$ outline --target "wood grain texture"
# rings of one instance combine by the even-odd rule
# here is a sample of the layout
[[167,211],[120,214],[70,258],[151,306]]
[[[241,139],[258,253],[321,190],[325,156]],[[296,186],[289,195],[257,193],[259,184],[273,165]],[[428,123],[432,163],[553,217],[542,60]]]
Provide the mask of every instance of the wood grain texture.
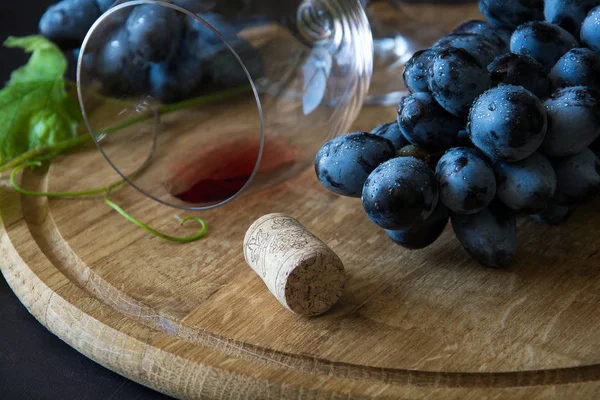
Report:
[[[466,256],[449,228],[431,248],[413,253],[395,245],[363,215],[359,200],[338,197],[322,189],[310,170],[295,179],[270,190],[201,214],[209,224],[209,236],[188,246],[162,241],[133,226],[97,199],[59,200],[22,197],[4,186],[0,190],[0,248],[2,273],[22,302],[42,324],[79,351],[103,365],[138,382],[179,398],[324,399],[376,398],[511,399],[596,399],[600,397],[600,270],[600,201],[580,209],[564,227],[541,226],[523,218],[519,223],[520,248],[514,267],[503,271],[484,269]],[[319,318],[306,319],[285,311],[243,259],[242,244],[245,231],[256,218],[273,211],[292,215],[333,249],[343,259],[349,279],[340,303]],[[35,190],[81,189],[97,185],[98,175],[110,182],[116,178],[97,152],[89,150],[56,160],[47,171],[25,171],[22,185]],[[145,198],[130,188],[114,194],[114,200],[128,211],[161,230],[181,234],[191,233],[194,227],[177,228],[173,210]],[[369,108],[362,111],[354,129],[370,130],[378,123],[395,119],[395,108]]]
[[[396,246],[362,214],[359,201],[334,196],[320,187],[310,170],[295,180],[204,215],[211,227],[207,238],[190,246],[164,242],[129,224],[97,200],[51,200],[23,197],[3,188],[0,201],[3,229],[1,238],[2,270],[12,288],[38,320],[76,349],[104,365],[139,382],[180,398],[336,398],[391,397],[498,398],[597,397],[600,393],[600,348],[598,308],[600,296],[598,203],[582,208],[564,228],[544,227],[523,219],[520,224],[520,251],[514,267],[504,272],[482,268],[467,257],[449,231],[432,248],[411,253]],[[339,304],[321,317],[306,320],[283,309],[243,260],[242,243],[245,230],[256,218],[272,210],[292,214],[331,246],[344,260],[349,278],[348,286]],[[128,210],[163,230],[174,230],[173,210],[141,197],[134,189],[117,193],[117,200]],[[64,183],[60,160],[46,172],[28,171],[22,179],[29,188],[52,190]],[[366,109],[356,126],[365,129],[394,111]],[[93,152],[70,155],[64,162],[97,163]],[[71,182],[84,182],[88,169],[83,167]]]

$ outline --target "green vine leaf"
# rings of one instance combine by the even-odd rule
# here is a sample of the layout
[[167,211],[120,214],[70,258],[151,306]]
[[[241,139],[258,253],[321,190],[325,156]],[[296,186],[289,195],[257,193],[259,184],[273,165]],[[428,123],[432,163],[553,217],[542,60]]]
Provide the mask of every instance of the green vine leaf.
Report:
[[32,53],[28,64],[12,72],[10,83],[38,81],[53,81],[63,77],[67,69],[67,61],[60,49],[53,43],[42,36],[37,35],[22,37],[10,37],[4,42],[4,46],[8,48],[20,48],[28,53]]
[[52,146],[59,142],[76,136],[77,128],[82,119],[76,100],[69,96],[66,90],[64,77],[67,67],[67,60],[57,46],[41,36],[29,36],[25,37],[9,37],[3,45],[12,48],[20,48],[32,54],[27,64],[13,72],[10,80],[0,92],[0,165],[5,164],[20,155],[35,148]]
[[[108,198],[110,191],[125,184],[124,179],[107,187],[81,191],[65,192],[40,192],[30,191],[20,187],[16,181],[16,174],[24,168],[40,167],[42,160],[49,160],[61,153],[78,147],[93,140],[91,135],[77,136],[77,131],[83,119],[77,101],[68,94],[66,87],[74,84],[67,81],[64,76],[67,68],[67,60],[57,46],[40,35],[39,36],[9,37],[3,45],[12,48],[20,48],[32,54],[27,64],[13,72],[10,80],[0,92],[0,172],[14,169],[10,175],[10,181],[15,191],[27,196],[60,198],[104,195],[105,203],[131,222],[158,237],[174,242],[187,243],[200,239],[206,234],[207,228],[206,224],[202,219],[192,216],[181,219],[180,224],[193,220],[200,224],[201,229],[194,235],[186,237],[176,237],[167,235],[152,228],[128,214]],[[252,92],[252,87],[247,84],[177,103],[163,106],[157,110],[158,116],[197,106],[214,103]],[[153,114],[138,116],[105,129],[105,134],[111,134],[153,117]]]

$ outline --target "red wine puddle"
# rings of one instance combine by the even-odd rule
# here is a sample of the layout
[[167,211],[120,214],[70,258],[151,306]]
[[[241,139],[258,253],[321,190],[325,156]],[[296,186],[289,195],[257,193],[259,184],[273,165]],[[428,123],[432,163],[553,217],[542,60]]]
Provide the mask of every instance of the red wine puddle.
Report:
[[[171,195],[184,202],[194,204],[213,204],[229,199],[239,191],[246,183],[252,174],[255,167],[260,146],[260,140],[241,139],[210,148],[205,148],[195,151],[191,150],[183,160],[171,168],[171,179],[165,185]],[[296,148],[290,147],[282,141],[277,139],[267,139],[264,146],[262,160],[257,174],[268,174],[294,163],[299,152]]]

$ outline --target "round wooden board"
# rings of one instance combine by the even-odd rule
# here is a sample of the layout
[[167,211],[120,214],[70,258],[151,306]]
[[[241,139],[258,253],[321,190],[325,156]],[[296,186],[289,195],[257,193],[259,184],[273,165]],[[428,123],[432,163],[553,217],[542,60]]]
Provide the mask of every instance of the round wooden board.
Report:
[[[199,242],[183,245],[165,242],[128,223],[99,199],[53,200],[20,196],[8,188],[5,175],[0,193],[0,269],[20,300],[42,324],[76,349],[105,366],[136,381],[178,398],[325,399],[359,398],[528,399],[600,399],[600,222],[597,211],[600,201],[578,210],[568,223],[560,227],[541,226],[523,218],[519,224],[520,250],[513,267],[503,271],[484,269],[465,255],[449,227],[439,241],[426,250],[411,252],[394,245],[362,212],[359,200],[338,197],[322,189],[310,170],[300,177],[262,194],[243,198],[217,210],[201,214],[209,224],[209,235]],[[294,216],[341,255],[349,275],[348,285],[340,303],[325,315],[311,319],[297,317],[282,308],[242,258],[242,241],[246,229],[256,218],[273,211]],[[25,171],[22,185],[35,190],[74,190],[111,182],[118,178],[95,150],[58,159],[47,171]],[[129,188],[114,194],[114,200],[137,217],[166,232],[190,234],[196,227],[179,228],[173,217],[176,211],[147,199]],[[435,7],[410,5],[405,9],[413,18],[450,27],[458,20],[478,16],[474,6]],[[395,110],[369,108],[362,111],[354,129],[371,130],[377,123],[395,119]]]
[[[501,271],[483,268],[466,256],[448,227],[442,238],[427,250],[411,252],[394,245],[362,212],[359,200],[337,197],[321,188],[311,170],[296,179],[264,193],[242,199],[203,215],[210,225],[208,237],[196,243],[181,245],[155,238],[131,224],[103,204],[102,199],[68,200],[22,197],[5,187],[0,194],[2,272],[21,301],[42,324],[76,349],[105,366],[136,381],[178,398],[433,398],[456,399],[506,398],[534,399],[561,398],[591,399],[600,397],[600,251],[600,201],[580,209],[563,227],[542,226],[523,218],[519,225],[520,248],[514,267]],[[300,318],[283,309],[244,261],[241,245],[246,228],[257,218],[272,211],[291,214],[332,247],[345,262],[350,281],[339,304],[325,315],[311,319]],[[91,187],[99,170],[107,180],[115,179],[96,150],[58,159],[47,172],[27,171],[21,179],[29,189],[44,190]],[[173,218],[174,210],[144,198],[131,188],[115,193],[114,200],[138,217],[164,231],[188,234],[196,227],[178,228]],[[355,128],[366,129],[376,121],[393,119],[394,109],[365,109]]]

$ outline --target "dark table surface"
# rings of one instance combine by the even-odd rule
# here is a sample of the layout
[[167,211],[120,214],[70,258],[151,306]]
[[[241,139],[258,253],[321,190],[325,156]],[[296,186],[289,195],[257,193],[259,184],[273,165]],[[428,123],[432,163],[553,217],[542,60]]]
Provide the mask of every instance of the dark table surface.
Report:
[[[0,277],[0,399],[5,400],[101,399],[105,400],[128,399],[169,399],[167,397],[135,383],[108,370],[85,357],[56,337],[35,320],[12,292],[1,274]],[[54,0],[0,0],[0,41],[2,42],[10,35],[19,36],[36,33],[38,20],[48,5],[53,4]],[[27,58],[21,51],[2,48],[0,52],[0,87],[8,80],[11,71],[26,62]]]

